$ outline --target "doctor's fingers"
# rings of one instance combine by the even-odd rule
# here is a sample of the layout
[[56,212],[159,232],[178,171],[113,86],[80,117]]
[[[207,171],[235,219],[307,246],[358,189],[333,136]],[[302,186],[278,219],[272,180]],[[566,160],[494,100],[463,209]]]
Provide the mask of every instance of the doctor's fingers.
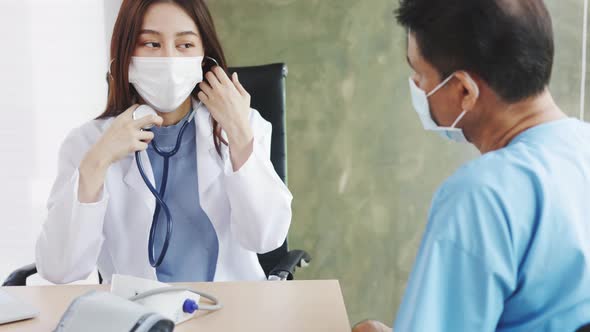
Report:
[[223,85],[222,84],[221,82],[214,73],[215,72],[210,71],[205,74],[206,82],[214,89],[219,87]]
[[135,141],[132,147],[133,151],[132,152],[140,151],[144,151],[147,150],[148,146],[148,143],[140,141]]
[[138,140],[143,142],[148,143],[152,141],[154,137],[154,133],[150,131],[138,131],[137,136],[136,136]]
[[239,79],[237,72],[236,72],[232,74],[232,81],[236,88],[240,94],[241,95],[249,100],[250,100],[251,96],[250,95],[242,85]]
[[231,85],[232,83],[225,71],[221,68],[221,67],[217,66],[213,68],[212,71],[220,82],[225,85]]
[[199,87],[203,93],[205,93],[208,97],[213,95],[213,88],[206,82],[201,82],[199,85]]
[[163,122],[163,118],[157,115],[148,115],[133,121],[133,124],[136,129],[144,128],[145,127],[149,127],[152,125],[161,126]]

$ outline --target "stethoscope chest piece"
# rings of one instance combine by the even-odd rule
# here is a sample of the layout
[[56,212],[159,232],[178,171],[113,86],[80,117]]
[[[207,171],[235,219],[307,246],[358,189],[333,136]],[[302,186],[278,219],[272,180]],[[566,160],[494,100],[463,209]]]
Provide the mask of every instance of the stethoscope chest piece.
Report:
[[[146,116],[155,115],[157,115],[157,113],[154,109],[149,106],[144,104],[145,105],[141,105],[138,107],[136,109],[133,113],[133,120],[137,120],[142,118]],[[147,126],[142,128],[142,129],[147,130],[151,129],[153,126],[153,124],[151,124]]]

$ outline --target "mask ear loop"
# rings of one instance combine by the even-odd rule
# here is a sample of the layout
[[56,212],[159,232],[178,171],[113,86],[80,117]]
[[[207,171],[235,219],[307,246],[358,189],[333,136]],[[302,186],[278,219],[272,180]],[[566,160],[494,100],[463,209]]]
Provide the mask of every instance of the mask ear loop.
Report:
[[113,79],[111,68],[113,63],[115,60],[116,59],[111,59],[109,63],[108,72],[108,76],[111,78],[109,79]]
[[439,84],[430,92],[427,95],[427,97],[429,97],[433,95],[444,86],[453,78],[455,74],[453,73]]
[[467,110],[463,110],[463,111],[451,126],[450,128],[456,128],[456,126],[460,121],[467,113],[468,112]]
[[[115,60],[114,58],[110,60],[106,77],[107,85],[108,90],[107,93],[111,93],[110,92],[112,81],[114,81],[114,78],[112,74],[112,65]],[[135,97],[133,98],[135,99]],[[135,100],[134,101],[135,104]]]
[[[117,59],[115,58],[114,58],[110,61],[109,65],[108,72],[109,77],[113,80],[114,80],[114,77],[112,75],[111,70],[113,62]],[[132,102],[133,104],[137,104],[139,102],[137,93],[132,93]]]

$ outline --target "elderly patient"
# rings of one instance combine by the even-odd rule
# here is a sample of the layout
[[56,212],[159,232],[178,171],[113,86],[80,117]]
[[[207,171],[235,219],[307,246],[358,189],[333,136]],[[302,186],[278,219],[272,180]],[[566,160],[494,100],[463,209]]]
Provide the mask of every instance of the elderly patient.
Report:
[[[554,44],[551,19],[543,0],[402,0],[397,15],[398,22],[408,31],[407,58],[413,72],[409,82],[413,105],[424,128],[454,142],[470,142],[483,154],[459,169],[445,181],[434,196],[427,226],[394,326],[396,332],[483,331],[575,331],[590,321],[590,125],[566,116],[554,101],[548,88],[554,57]],[[366,321],[356,326],[354,331],[389,331],[388,327],[378,322]]]

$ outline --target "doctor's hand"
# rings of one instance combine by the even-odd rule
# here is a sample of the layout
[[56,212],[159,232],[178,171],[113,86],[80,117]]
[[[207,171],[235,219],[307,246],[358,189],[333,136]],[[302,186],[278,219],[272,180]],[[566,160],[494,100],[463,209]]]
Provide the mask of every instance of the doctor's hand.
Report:
[[234,171],[236,171],[247,161],[251,154],[253,149],[253,134],[249,123],[250,105],[251,97],[238,80],[238,76],[235,72],[230,79],[221,67],[216,67],[205,75],[207,82],[200,83],[201,92],[199,92],[198,97],[206,106],[214,119],[216,120],[227,135],[231,158]]
[[93,147],[89,153],[93,153],[107,164],[109,165],[136,151],[142,151],[146,150],[154,135],[151,131],[143,131],[142,128],[151,125],[161,126],[163,121],[161,117],[157,115],[151,115],[135,120],[133,118],[133,113],[138,106],[137,104],[132,106],[115,118],[110,127],[104,133],[97,143]]
[[104,184],[104,179],[108,168],[111,164],[136,151],[143,151],[147,149],[149,142],[153,139],[154,135],[151,131],[142,131],[141,128],[151,125],[161,126],[163,121],[162,117],[155,115],[151,115],[135,120],[133,118],[133,112],[140,105],[133,105],[124,112],[115,118],[110,127],[106,130],[98,141],[92,146],[83,159],[79,167],[80,177],[78,195],[79,201],[83,203],[90,203],[98,201]]

